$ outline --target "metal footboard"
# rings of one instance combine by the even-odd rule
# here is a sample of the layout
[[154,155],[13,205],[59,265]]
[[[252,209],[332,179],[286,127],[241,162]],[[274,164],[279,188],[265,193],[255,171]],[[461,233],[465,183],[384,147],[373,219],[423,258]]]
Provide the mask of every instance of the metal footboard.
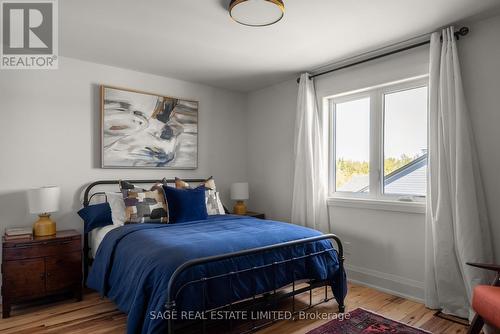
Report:
[[[228,279],[227,289],[232,289],[232,281],[237,274],[250,273],[254,273],[261,270],[272,268],[274,275],[274,279],[276,279],[276,270],[278,266],[288,263],[294,264],[295,261],[303,260],[334,251],[338,251],[340,277],[344,276],[344,259],[342,242],[339,237],[334,234],[326,234],[320,236],[302,239],[251,249],[191,260],[178,267],[171,277],[168,285],[167,294],[167,301],[165,305],[167,312],[174,314],[178,305],[176,301],[183,290],[188,287],[197,284],[201,285],[201,298],[203,306],[201,312],[205,314],[214,311],[224,309],[232,310],[234,306],[243,302],[237,302],[231,303],[212,309],[207,309],[206,303],[207,289],[207,284],[213,280],[222,279]],[[193,267],[219,261],[238,258],[243,256],[261,254],[275,250],[293,246],[304,245],[322,240],[329,240],[334,240],[337,246],[337,250],[333,247],[303,255],[248,268],[243,269],[212,276],[204,277],[189,281],[183,284],[176,290],[175,289],[178,280],[182,273]],[[258,294],[254,294],[250,299],[252,303],[250,308],[255,309],[264,304],[275,303],[288,298],[292,298],[292,308],[291,312],[293,315],[311,308],[315,306],[333,299],[333,297],[329,298],[327,291],[329,282],[325,281],[318,281],[310,280],[307,286],[298,289],[295,279],[295,272],[293,272],[293,279],[291,285],[291,291],[280,295],[276,294],[282,287],[277,288],[275,285],[272,293],[267,294],[262,300],[257,301]],[[309,305],[301,310],[296,310],[295,296],[309,291]],[[312,304],[312,290],[320,287],[324,287],[324,297],[320,303]],[[239,333],[250,333],[270,325],[277,320],[269,320],[268,322],[256,325],[252,324],[252,328]],[[168,317],[168,334],[174,334],[176,330],[176,321],[172,317]],[[201,317],[201,332],[206,334],[206,317]],[[344,313],[345,309],[344,300],[338,301],[340,313]],[[254,286],[255,287],[256,276],[252,275]],[[230,331],[232,331],[232,322],[230,321]]]

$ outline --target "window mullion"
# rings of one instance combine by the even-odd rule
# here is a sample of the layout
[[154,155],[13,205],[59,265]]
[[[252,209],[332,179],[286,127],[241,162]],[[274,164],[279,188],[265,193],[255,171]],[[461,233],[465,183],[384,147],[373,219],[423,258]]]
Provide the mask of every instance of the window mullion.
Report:
[[329,113],[329,117],[328,121],[330,130],[328,131],[329,135],[328,141],[329,145],[328,152],[329,156],[328,160],[329,164],[329,194],[332,194],[336,191],[335,187],[336,181],[336,155],[335,150],[336,144],[335,140],[336,130],[336,125],[335,118],[336,120],[335,111],[335,104],[333,100],[329,100],[328,107]]
[[382,146],[382,129],[383,119],[382,100],[381,91],[377,89],[372,92],[370,96],[370,170],[370,197],[379,198],[382,196],[382,191],[381,170],[382,162],[381,157],[383,153]]

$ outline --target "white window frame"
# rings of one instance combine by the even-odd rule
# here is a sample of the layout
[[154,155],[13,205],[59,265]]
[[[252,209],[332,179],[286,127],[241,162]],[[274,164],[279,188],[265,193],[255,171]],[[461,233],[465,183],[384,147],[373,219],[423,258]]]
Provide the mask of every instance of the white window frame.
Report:
[[[425,197],[410,195],[385,194],[383,185],[384,177],[383,173],[384,167],[384,110],[385,106],[384,95],[422,87],[428,87],[428,75],[421,76],[384,84],[359,90],[328,96],[323,99],[326,110],[328,127],[329,175],[329,203],[350,207],[359,205],[369,208],[374,208],[380,206],[391,211],[425,212]],[[335,145],[336,126],[335,122],[336,104],[357,100],[365,97],[370,97],[370,117],[369,154],[370,158],[369,181],[369,192],[365,193],[343,192],[335,190],[336,180]]]

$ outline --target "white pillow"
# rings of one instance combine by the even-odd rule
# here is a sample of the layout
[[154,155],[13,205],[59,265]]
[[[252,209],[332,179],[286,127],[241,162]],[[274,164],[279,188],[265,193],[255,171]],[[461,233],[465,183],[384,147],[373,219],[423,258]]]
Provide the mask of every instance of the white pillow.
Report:
[[125,208],[125,204],[123,199],[123,195],[121,193],[111,192],[106,192],[107,200],[111,208],[113,225],[120,226],[124,226],[126,219]]
[[122,193],[114,192],[106,192],[103,194],[99,193],[92,197],[90,204],[94,204],[105,203],[106,199],[110,206],[112,214],[113,225],[118,226],[124,226],[126,219],[125,209],[125,205]]

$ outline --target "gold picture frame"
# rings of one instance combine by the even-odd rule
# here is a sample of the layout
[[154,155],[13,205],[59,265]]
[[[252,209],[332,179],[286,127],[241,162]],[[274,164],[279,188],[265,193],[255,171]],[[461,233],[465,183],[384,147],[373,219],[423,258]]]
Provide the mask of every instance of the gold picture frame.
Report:
[[101,121],[101,168],[109,169],[119,168],[142,169],[198,169],[198,124],[199,102],[194,100],[179,98],[136,90],[106,85],[100,85],[101,101],[100,109]]

